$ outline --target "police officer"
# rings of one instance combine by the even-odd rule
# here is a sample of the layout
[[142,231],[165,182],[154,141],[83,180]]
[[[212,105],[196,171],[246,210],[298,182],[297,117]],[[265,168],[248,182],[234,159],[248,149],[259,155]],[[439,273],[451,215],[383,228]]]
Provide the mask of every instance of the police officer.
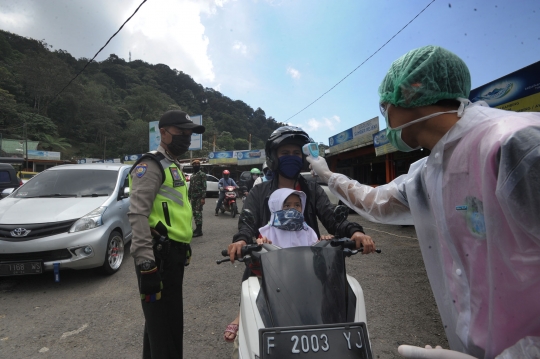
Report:
[[130,173],[131,202],[128,215],[133,231],[131,250],[134,260],[145,321],[143,345],[143,358],[183,358],[183,312],[182,289],[184,269],[189,260],[191,250],[189,244],[192,238],[192,211],[188,199],[188,192],[185,178],[176,159],[189,149],[192,133],[203,133],[205,128],[192,122],[185,112],[178,110],[173,110],[164,113],[159,122],[161,142],[157,150],[146,154],[133,166]]
[[202,226],[203,222],[202,217],[203,205],[205,204],[206,190],[207,186],[206,179],[206,174],[200,170],[200,160],[193,160],[192,165],[193,169],[193,173],[190,179],[189,191],[188,192],[190,201],[192,208],[193,217],[195,221],[196,227],[195,231],[193,233],[193,237],[198,237],[203,235],[202,230]]

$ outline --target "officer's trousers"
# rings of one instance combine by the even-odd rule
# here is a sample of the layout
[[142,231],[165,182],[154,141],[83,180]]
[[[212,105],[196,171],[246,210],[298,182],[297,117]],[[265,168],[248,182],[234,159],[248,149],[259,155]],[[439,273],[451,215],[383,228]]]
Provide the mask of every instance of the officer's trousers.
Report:
[[[143,344],[143,359],[178,359],[183,357],[183,304],[182,289],[187,247],[188,246],[177,242],[171,241],[171,246],[170,253],[166,261],[161,262],[156,259],[159,268],[164,270],[160,273],[163,285],[161,300],[151,303],[147,303],[141,300],[145,321]],[[140,283],[140,276],[137,270],[138,283]]]

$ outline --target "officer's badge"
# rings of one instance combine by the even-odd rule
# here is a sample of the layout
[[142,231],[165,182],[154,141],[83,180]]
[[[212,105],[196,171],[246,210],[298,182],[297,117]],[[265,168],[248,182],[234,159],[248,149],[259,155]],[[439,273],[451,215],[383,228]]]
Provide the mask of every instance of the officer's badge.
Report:
[[172,167],[170,167],[171,174],[174,180],[180,180],[181,178],[179,173],[178,168]]
[[147,164],[145,163],[141,163],[136,166],[134,171],[136,176],[139,178],[142,178],[146,172],[147,170]]

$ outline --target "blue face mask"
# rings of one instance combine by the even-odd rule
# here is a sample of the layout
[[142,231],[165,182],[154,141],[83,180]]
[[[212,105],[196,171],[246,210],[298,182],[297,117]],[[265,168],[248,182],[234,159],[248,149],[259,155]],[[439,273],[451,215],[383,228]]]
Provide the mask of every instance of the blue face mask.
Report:
[[292,179],[296,179],[301,171],[303,165],[303,161],[302,157],[291,155],[286,155],[278,158],[278,166],[279,174],[283,175],[285,178]]
[[274,213],[274,220],[272,226],[282,230],[290,231],[294,231],[307,230],[307,226],[304,221],[304,218],[302,213],[295,209],[289,209],[285,210],[281,210]]

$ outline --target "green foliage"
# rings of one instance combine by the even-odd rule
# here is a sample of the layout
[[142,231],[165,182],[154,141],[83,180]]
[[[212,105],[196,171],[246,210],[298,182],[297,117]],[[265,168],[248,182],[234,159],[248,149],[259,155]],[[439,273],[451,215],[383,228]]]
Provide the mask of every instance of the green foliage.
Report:
[[113,53],[103,62],[92,62],[80,76],[58,96],[59,91],[81,70],[88,60],[84,58],[76,59],[65,50],[55,50],[43,40],[38,41],[0,30],[0,122],[3,138],[20,137],[26,122],[29,138],[41,141],[41,148],[62,150],[63,158],[82,157],[121,157],[126,154],[145,153],[148,149],[148,122],[157,121],[164,112],[171,109],[181,109],[192,115],[202,115],[206,131],[203,135],[202,150],[194,152],[193,156],[204,157],[213,149],[214,134],[217,138],[216,150],[248,149],[247,137],[252,134],[252,148],[263,148],[266,140],[272,131],[281,125],[259,108],[255,110],[240,100],[233,101],[216,90],[199,85],[187,74],[163,64],[152,65],[140,60],[128,62]]

